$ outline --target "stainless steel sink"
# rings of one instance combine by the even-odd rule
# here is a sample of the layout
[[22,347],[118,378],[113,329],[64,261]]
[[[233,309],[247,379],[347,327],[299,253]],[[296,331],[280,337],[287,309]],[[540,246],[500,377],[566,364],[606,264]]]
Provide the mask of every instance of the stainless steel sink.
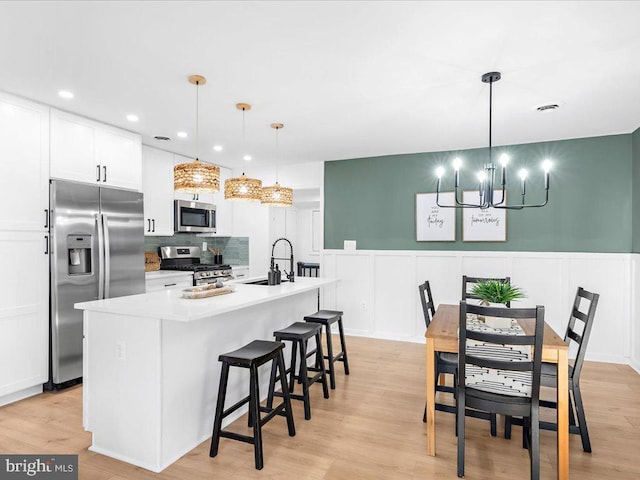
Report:
[[[260,285],[269,286],[268,284],[268,280],[266,279],[262,280],[258,280],[247,282],[245,282],[245,284],[256,285]],[[288,280],[286,279],[284,279],[280,282],[283,283],[288,282]],[[271,285],[274,286],[276,285]]]

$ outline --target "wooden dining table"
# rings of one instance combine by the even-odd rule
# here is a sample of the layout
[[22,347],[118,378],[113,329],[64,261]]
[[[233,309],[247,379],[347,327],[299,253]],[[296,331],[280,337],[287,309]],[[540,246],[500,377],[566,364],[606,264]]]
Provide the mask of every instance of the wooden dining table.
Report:
[[[427,431],[427,453],[431,456],[436,456],[435,388],[436,384],[435,374],[436,370],[435,353],[440,352],[458,353],[459,305],[440,304],[425,334],[426,340],[426,349]],[[569,398],[568,389],[568,345],[545,321],[543,339],[542,362],[557,363],[557,442],[558,480],[569,480],[569,430],[568,407]],[[523,329],[527,330],[527,326],[523,325]]]

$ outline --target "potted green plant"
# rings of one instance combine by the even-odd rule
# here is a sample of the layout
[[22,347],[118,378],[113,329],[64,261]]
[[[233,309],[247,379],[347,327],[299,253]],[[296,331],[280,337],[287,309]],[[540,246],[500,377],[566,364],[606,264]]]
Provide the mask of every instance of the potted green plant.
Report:
[[[509,283],[496,280],[488,280],[474,285],[472,289],[471,294],[481,299],[481,304],[488,306],[503,306],[507,303],[518,299],[525,298],[524,292],[518,287]],[[510,326],[511,322],[510,318],[490,317],[485,317],[485,323],[495,328],[506,328]]]

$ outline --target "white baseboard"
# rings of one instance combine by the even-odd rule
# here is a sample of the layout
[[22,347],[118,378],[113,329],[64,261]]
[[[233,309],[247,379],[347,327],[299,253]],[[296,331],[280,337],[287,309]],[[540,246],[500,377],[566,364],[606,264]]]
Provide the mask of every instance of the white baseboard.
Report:
[[633,359],[630,359],[629,364],[639,375],[640,373],[640,362]]

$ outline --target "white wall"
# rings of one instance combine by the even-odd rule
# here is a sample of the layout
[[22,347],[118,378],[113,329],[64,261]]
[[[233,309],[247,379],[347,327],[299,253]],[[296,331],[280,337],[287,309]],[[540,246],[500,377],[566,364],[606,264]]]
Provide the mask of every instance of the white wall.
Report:
[[[299,248],[300,237],[305,231],[298,228],[297,216],[299,211],[307,209],[266,207],[257,202],[234,202],[233,219],[234,225],[233,230],[235,236],[249,236],[249,251],[250,275],[254,276],[267,274],[271,252],[271,246],[274,240],[284,236],[292,241],[294,248],[295,261],[304,260],[299,256],[299,252],[306,251],[306,247]],[[300,191],[320,190],[323,184],[324,166],[322,161],[302,164],[292,164],[280,166],[278,172],[278,178],[281,185]],[[261,179],[264,186],[275,184],[275,167],[255,167],[249,166],[244,169],[233,171],[234,176],[238,176],[243,172],[249,177]],[[277,249],[276,256],[289,257],[288,246],[285,253],[283,242]]]
[[[363,251],[325,250],[322,255],[321,268],[322,276],[339,278],[341,282],[331,290],[325,289],[323,304],[325,308],[336,308],[345,312],[344,323],[348,334],[424,343],[424,321],[419,301],[417,285],[426,280],[430,280],[435,302],[453,304],[459,302],[461,291],[461,278],[463,274],[474,276],[510,276],[512,281],[526,292],[528,298],[516,304],[522,306],[545,305],[546,321],[563,337],[577,286],[601,294],[587,353],[588,360],[622,363],[630,363],[632,352],[632,305],[632,255],[624,254],[520,252]],[[637,365],[638,349],[638,333],[636,328],[634,353]]]

